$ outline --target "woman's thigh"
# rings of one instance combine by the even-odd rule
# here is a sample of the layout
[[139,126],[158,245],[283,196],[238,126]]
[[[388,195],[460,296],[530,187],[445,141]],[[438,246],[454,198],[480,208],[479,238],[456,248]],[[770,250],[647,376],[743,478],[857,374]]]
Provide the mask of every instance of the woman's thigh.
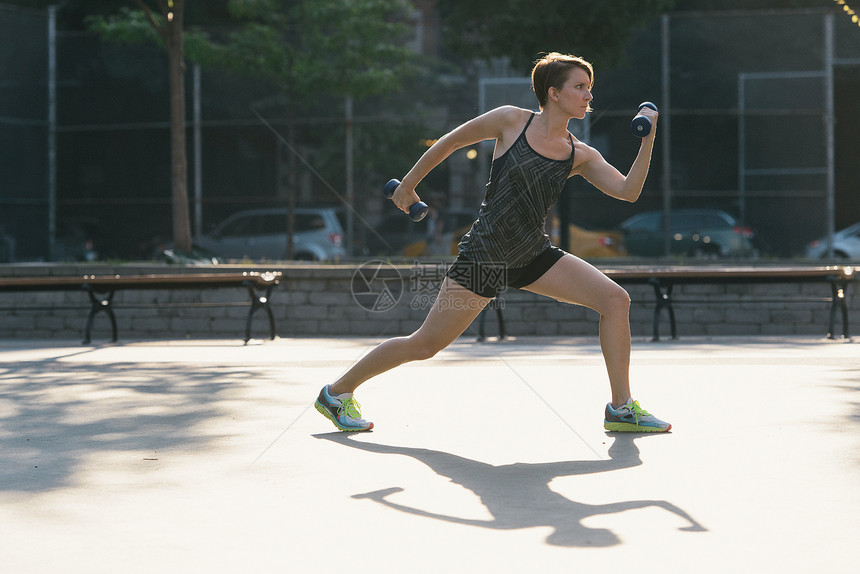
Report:
[[449,278],[445,276],[438,295],[423,324],[411,337],[424,343],[440,349],[448,345],[459,337],[469,326],[491,299],[477,295]]
[[588,307],[602,314],[608,313],[615,304],[629,304],[629,297],[624,289],[590,264],[570,254],[566,254],[539,278],[522,289],[550,297],[560,301]]

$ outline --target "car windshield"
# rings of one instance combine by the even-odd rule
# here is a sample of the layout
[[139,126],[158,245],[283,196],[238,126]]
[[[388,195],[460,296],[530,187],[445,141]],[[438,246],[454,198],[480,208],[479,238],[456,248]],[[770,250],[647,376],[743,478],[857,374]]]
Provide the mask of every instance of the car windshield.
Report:
[[[221,236],[230,237],[260,235],[286,234],[288,223],[287,214],[282,212],[264,213],[250,214],[239,217],[225,224],[220,231]],[[296,232],[307,232],[325,229],[327,225],[324,216],[318,213],[296,213],[294,221]]]
[[734,225],[734,221],[727,221],[726,218],[719,214],[701,214],[701,223],[703,228],[711,228],[730,227]]
[[239,236],[255,234],[257,229],[259,228],[258,216],[249,216],[247,217],[239,217],[225,224],[220,230],[219,235],[226,236]]
[[[327,228],[326,227],[326,223],[324,218],[318,214],[295,214],[295,228],[297,232],[306,231],[313,231]],[[286,221],[282,219],[281,224],[280,233],[284,233],[286,229]]]
[[658,213],[650,213],[641,215],[630,220],[625,228],[631,231],[649,231],[653,232],[657,231],[661,228],[662,214]]

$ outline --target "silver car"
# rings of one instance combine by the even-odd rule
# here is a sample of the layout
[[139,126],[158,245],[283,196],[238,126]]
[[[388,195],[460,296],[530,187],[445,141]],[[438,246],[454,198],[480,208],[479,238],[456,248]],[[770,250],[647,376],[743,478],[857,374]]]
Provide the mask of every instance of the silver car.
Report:
[[[860,259],[860,222],[834,233],[833,238],[833,251],[834,257],[844,259]],[[828,249],[828,242],[827,237],[823,237],[814,241],[807,245],[806,252],[807,256],[814,259],[819,259],[827,257]]]
[[[225,259],[286,260],[288,251],[287,240],[288,213],[286,209],[270,208],[242,211],[230,216],[195,244]],[[345,255],[343,230],[334,208],[297,208],[294,213],[295,234],[293,240],[293,258],[300,260],[325,261],[337,260]]]

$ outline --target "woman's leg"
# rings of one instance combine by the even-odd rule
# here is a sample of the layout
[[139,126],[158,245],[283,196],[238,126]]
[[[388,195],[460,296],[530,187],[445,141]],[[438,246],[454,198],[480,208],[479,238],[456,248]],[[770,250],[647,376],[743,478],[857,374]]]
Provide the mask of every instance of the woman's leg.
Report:
[[421,327],[410,336],[393,338],[385,341],[363,357],[335,382],[331,386],[332,394],[351,393],[366,380],[407,362],[431,358],[438,352],[448,346],[464,332],[491,299],[479,296],[446,277],[443,282],[438,296]]
[[541,277],[523,289],[554,298],[560,301],[586,306],[600,313],[599,330],[600,342],[610,382],[612,394],[612,404],[616,406],[625,403],[630,396],[629,377],[631,342],[629,319],[630,298],[626,291],[590,264],[570,254],[565,254]]

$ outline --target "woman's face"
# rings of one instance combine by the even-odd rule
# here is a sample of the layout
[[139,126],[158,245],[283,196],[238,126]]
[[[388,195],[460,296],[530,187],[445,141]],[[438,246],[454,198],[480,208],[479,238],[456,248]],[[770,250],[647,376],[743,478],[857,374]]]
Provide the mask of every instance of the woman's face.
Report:
[[560,89],[556,88],[550,88],[549,93],[550,98],[554,101],[568,114],[573,118],[582,119],[590,109],[590,103],[593,98],[590,88],[591,84],[591,80],[587,72],[583,69],[575,66],[570,72],[567,79]]

